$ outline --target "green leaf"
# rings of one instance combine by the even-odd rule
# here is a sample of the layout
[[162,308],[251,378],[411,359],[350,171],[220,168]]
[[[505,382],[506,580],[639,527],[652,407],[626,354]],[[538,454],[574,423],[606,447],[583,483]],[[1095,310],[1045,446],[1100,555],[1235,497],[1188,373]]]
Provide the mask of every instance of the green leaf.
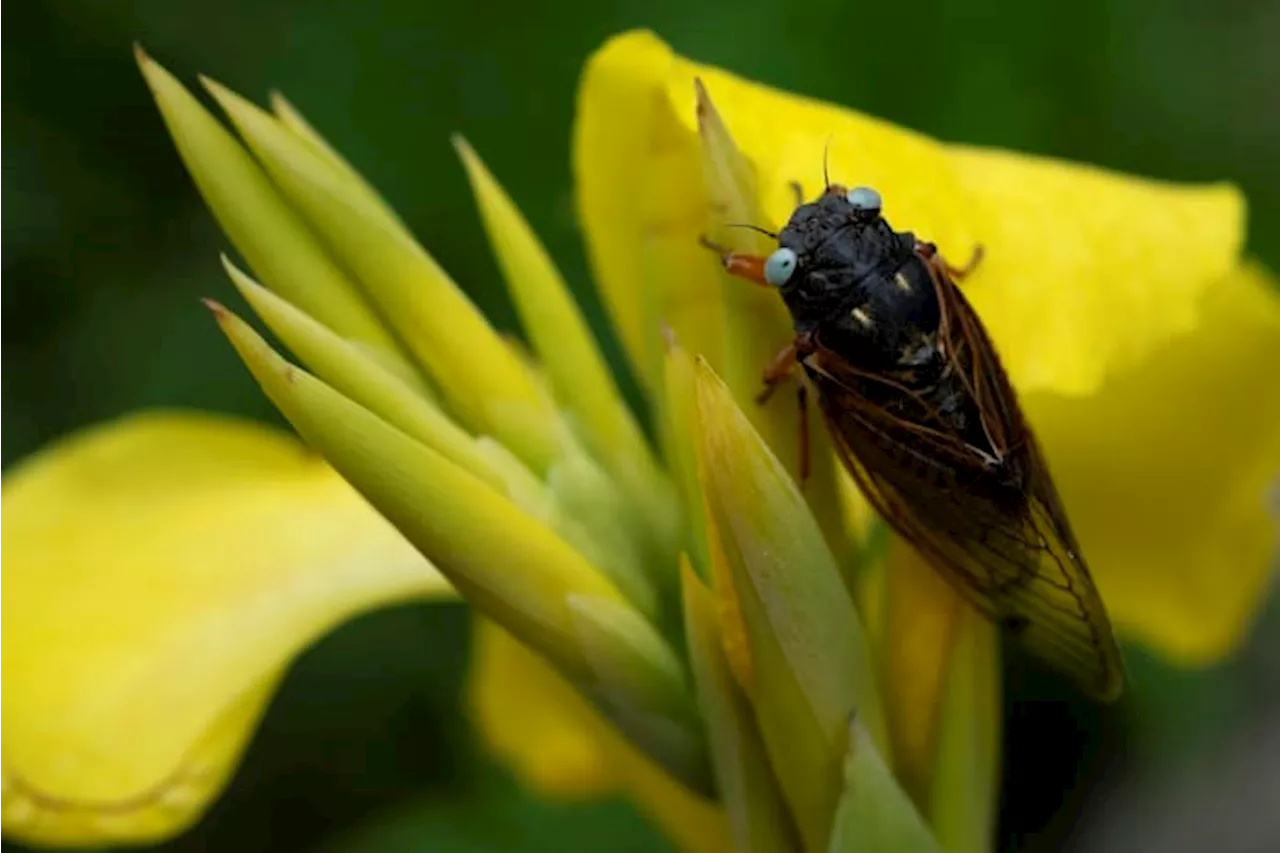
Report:
[[276,118],[211,80],[203,79],[204,86],[214,95],[283,195],[299,211],[336,259],[357,278],[365,293],[446,397],[450,407],[472,431],[493,435],[541,475],[558,454],[563,431],[551,401],[525,365],[436,262],[368,190],[334,167],[329,156],[317,153],[311,144],[280,123]]
[[848,752],[844,762],[844,791],[839,800],[829,846],[830,853],[943,853],[910,799],[897,783],[866,729],[855,716],[849,723]]
[[264,391],[306,441],[316,450],[423,554],[438,561],[439,570],[469,602],[555,666],[569,681],[590,687],[588,694],[641,748],[658,743],[663,750],[648,754],[689,785],[706,787],[709,777],[699,728],[692,714],[678,714],[680,695],[689,703],[674,655],[654,629],[626,601],[617,587],[557,533],[520,509],[496,489],[276,354],[248,325],[221,306],[210,303],[219,323]]
[[[851,573],[845,582],[852,588],[853,546],[848,534],[837,491],[835,458],[826,433],[815,424],[804,423],[808,436],[802,436],[796,393],[799,386],[784,385],[765,402],[758,402],[763,370],[794,337],[793,322],[774,288],[763,288],[721,270],[718,277],[724,317],[724,378],[753,426],[790,474],[799,480],[802,453],[809,455],[809,469],[804,483],[806,499],[840,565]],[[709,230],[717,243],[738,252],[766,256],[777,247],[773,239],[742,225],[769,226],[759,203],[759,190],[754,167],[738,148],[700,79],[695,81],[696,105],[704,181],[710,205]]]
[[720,797],[729,818],[735,849],[741,853],[785,853],[799,850],[799,842],[767,760],[750,703],[734,679],[725,656],[722,635],[711,594],[695,576],[686,558],[682,558],[682,584],[686,632],[701,708],[708,727],[711,751]]
[[409,375],[415,372],[406,362],[399,347],[363,299],[358,288],[331,259],[304,222],[280,194],[265,173],[233,136],[166,70],[138,48],[135,56],[182,160],[221,227],[262,281],[271,289],[342,336],[368,344],[399,365],[399,370]]
[[769,756],[807,849],[824,848],[840,789],[840,765],[844,755],[847,719],[856,711],[879,744],[886,743],[885,726],[871,657],[855,608],[821,532],[798,489],[733,400],[728,389],[701,360],[694,371],[698,413],[699,473],[713,526],[723,547],[746,629],[755,678],[751,694]]
[[551,381],[560,404],[574,415],[596,456],[638,502],[640,507],[670,538],[675,524],[671,510],[671,487],[662,474],[636,420],[628,409],[588,326],[556,266],[522,214],[473,149],[461,136],[454,136],[454,144],[464,164],[489,238],[523,323],[541,363]]

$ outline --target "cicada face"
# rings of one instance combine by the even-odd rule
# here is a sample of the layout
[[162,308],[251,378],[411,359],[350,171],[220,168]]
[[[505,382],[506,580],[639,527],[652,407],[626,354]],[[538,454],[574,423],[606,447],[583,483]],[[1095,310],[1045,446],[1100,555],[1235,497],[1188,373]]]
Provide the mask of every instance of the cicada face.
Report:
[[[881,214],[881,197],[872,189],[831,186],[813,203],[799,205],[778,237],[778,250],[757,262],[725,253],[726,268],[776,287],[793,318],[797,338],[790,349],[807,382],[815,387],[824,418],[846,467],[876,510],[977,608],[1016,635],[1028,648],[1096,698],[1113,699],[1123,687],[1123,664],[1108,620],[1044,461],[984,326],[955,283],[961,272],[948,267],[932,245],[907,232],[895,232]],[[775,383],[781,375],[776,369],[765,381]]]

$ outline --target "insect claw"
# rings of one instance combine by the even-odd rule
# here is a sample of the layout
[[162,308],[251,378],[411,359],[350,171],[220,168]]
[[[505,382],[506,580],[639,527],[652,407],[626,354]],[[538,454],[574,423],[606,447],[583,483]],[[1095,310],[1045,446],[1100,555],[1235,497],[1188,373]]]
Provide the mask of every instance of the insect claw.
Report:
[[984,247],[979,243],[974,248],[970,258],[964,267],[958,268],[953,267],[948,264],[946,266],[947,273],[954,279],[958,281],[962,280],[974,272],[982,261],[985,255]]
[[805,195],[802,184],[797,180],[791,180],[788,185],[794,193],[796,205],[798,207],[804,204]]
[[698,241],[701,246],[718,254],[721,258],[722,262],[727,261],[729,257],[734,253],[729,248],[712,240],[704,234],[700,234]]

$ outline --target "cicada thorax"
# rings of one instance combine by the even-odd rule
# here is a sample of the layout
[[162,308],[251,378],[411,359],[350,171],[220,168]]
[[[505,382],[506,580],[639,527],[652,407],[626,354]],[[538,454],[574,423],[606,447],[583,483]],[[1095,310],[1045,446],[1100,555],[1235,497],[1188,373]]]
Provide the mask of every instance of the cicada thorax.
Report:
[[823,359],[800,358],[813,379],[825,369],[840,369],[841,387],[858,395],[860,407],[878,410],[886,417],[918,428],[922,435],[933,433],[957,439],[988,462],[979,472],[902,442],[900,430],[879,435],[883,450],[925,483],[943,487],[965,487],[979,477],[997,483],[1013,472],[999,471],[1005,453],[993,440],[967,378],[973,374],[973,351],[962,343],[956,345],[946,333],[939,283],[918,251],[913,234],[895,232],[882,217],[867,222],[850,216],[847,202],[830,195],[799,209],[779,237],[780,245],[793,249],[803,261],[799,270],[780,291],[800,336],[807,338]]

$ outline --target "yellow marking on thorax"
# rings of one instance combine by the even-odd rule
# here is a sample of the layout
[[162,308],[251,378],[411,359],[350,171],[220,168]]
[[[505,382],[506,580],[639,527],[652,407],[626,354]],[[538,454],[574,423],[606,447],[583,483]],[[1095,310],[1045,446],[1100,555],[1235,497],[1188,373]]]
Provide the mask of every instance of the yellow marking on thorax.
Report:
[[913,290],[911,283],[902,272],[896,272],[894,275],[894,283],[899,289],[905,293],[909,293]]
[[862,307],[856,307],[851,312],[851,317],[863,327],[868,329],[873,326],[873,322],[868,312]]

